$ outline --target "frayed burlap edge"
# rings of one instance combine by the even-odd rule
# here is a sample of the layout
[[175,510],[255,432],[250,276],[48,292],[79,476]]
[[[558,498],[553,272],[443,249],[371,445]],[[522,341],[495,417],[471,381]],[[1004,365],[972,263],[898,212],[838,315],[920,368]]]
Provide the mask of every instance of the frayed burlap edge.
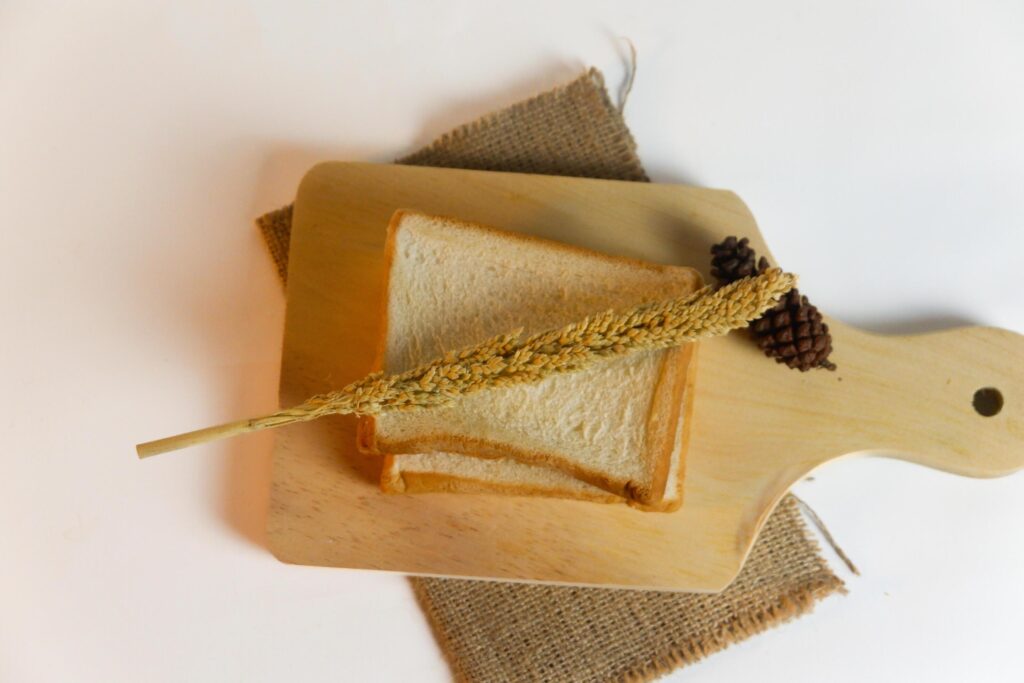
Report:
[[266,244],[282,282],[287,282],[287,269],[293,211],[293,205],[289,205],[263,215],[256,220],[256,224],[263,236]]
[[427,585],[414,577],[409,577],[409,584],[444,657],[450,668],[454,678],[459,683],[474,683],[470,675],[463,667],[462,662],[457,655],[458,649],[450,639],[448,633],[443,626],[445,621],[438,612],[427,591]]
[[[814,585],[792,590],[779,597],[775,604],[751,614],[736,616],[718,629],[709,642],[695,642],[688,648],[681,647],[653,657],[649,664],[637,667],[625,673],[622,679],[623,683],[648,683],[677,669],[697,662],[730,646],[811,612],[820,600],[834,593],[847,594],[845,583],[833,573],[821,555],[821,548],[798,513],[794,522],[816,556],[820,577]],[[792,496],[786,495],[778,506],[798,505]]]
[[[471,153],[467,155],[462,148],[471,139],[475,140],[489,136],[494,128],[506,127],[509,122],[536,118],[538,109],[560,106],[562,101],[571,99],[574,107],[585,106],[600,110],[599,115],[610,119],[615,132],[601,140],[603,150],[610,162],[603,168],[594,168],[595,163],[592,158],[587,160],[588,166],[585,176],[576,168],[567,168],[556,162],[544,161],[542,169],[530,156],[504,160],[501,170],[647,182],[649,179],[636,154],[637,145],[629,129],[625,126],[621,111],[613,104],[605,86],[603,74],[595,68],[590,68],[575,80],[502,109],[485,115],[444,134],[425,148],[399,159],[398,164],[488,170],[496,170],[493,163],[483,163]],[[542,129],[533,132],[540,137],[551,132]]]
[[[847,594],[845,584],[837,577],[833,577],[808,590],[795,590],[781,597],[775,605],[751,615],[738,615],[730,622],[722,626],[719,631],[710,641],[690,643],[691,647],[680,647],[661,654],[653,655],[648,664],[635,667],[624,673],[620,680],[624,683],[648,683],[679,668],[693,664],[742,641],[793,620],[812,611],[818,601],[834,593]],[[410,583],[417,601],[456,681],[463,683],[478,683],[463,668],[455,647],[442,625],[444,621],[437,612],[423,583],[413,580]]]
[[[801,583],[776,597],[772,604],[753,612],[737,613],[703,638],[693,638],[663,651],[651,651],[646,663],[635,664],[608,678],[580,679],[570,674],[553,678],[535,679],[547,681],[574,681],[578,680],[619,681],[626,683],[646,683],[719,652],[735,644],[813,611],[817,602],[833,593],[846,594],[847,590],[843,581],[833,573],[821,555],[819,544],[804,522],[794,496],[786,495],[772,514],[787,519],[787,535],[796,532],[813,559],[814,581]],[[410,582],[417,600],[452,672],[455,680],[461,683],[479,683],[487,680],[465,666],[465,637],[456,628],[450,632],[444,627],[452,618],[437,608],[446,604],[430,593],[430,586],[446,579],[410,577]],[[631,593],[646,594],[639,590],[594,588],[589,590],[616,592],[627,598]],[[484,584],[493,582],[452,578],[450,582]],[[593,614],[594,621],[600,621],[603,613]],[[586,648],[586,642],[576,642],[576,646]],[[678,593],[679,599],[685,599],[688,594]],[[674,625],[666,623],[665,628],[671,630]],[[494,643],[494,647],[503,647],[504,643]],[[549,587],[550,590],[564,590],[557,587]],[[741,583],[742,571],[736,581]],[[502,678],[494,680],[516,680]]]

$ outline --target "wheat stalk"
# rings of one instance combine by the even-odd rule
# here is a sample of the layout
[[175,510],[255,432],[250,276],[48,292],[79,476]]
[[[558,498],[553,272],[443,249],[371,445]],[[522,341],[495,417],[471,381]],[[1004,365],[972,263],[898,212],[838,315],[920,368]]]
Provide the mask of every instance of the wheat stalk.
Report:
[[647,303],[625,311],[607,311],[561,328],[522,338],[521,330],[495,337],[476,346],[448,354],[425,365],[397,374],[374,373],[337,391],[312,397],[299,405],[266,416],[243,420],[138,445],[138,457],[146,457],[212,440],[336,414],[373,415],[392,410],[411,410],[450,404],[462,396],[486,389],[538,381],[553,374],[577,371],[603,360],[638,351],[669,348],[702,338],[722,335],[749,324],[795,286],[796,277],[775,268],[755,277],[742,279],[714,291],[709,286],[685,297]]

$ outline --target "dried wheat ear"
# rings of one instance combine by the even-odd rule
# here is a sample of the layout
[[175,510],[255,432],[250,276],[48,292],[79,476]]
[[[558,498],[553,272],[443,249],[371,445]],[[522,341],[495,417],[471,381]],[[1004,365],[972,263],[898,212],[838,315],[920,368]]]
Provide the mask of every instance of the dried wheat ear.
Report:
[[567,326],[521,339],[520,331],[514,331],[399,374],[374,373],[339,390],[312,397],[301,404],[266,416],[242,420],[137,445],[138,457],[149,456],[236,435],[337,414],[373,415],[392,410],[410,410],[448,404],[461,396],[486,389],[538,381],[550,375],[580,370],[602,360],[637,351],[668,348],[741,329],[770,309],[795,286],[796,277],[779,269],[767,269],[759,274],[734,281],[714,291],[708,286],[686,297],[652,302],[624,311],[608,311]]

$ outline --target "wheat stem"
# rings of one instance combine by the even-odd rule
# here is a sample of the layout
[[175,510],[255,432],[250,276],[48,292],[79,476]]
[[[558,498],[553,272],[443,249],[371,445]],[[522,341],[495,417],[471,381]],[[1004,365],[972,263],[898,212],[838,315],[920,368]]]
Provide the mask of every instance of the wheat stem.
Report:
[[430,363],[399,374],[374,373],[339,390],[315,396],[296,406],[262,417],[230,423],[137,445],[140,458],[234,435],[310,420],[333,414],[372,415],[394,410],[411,410],[449,404],[464,395],[491,388],[538,381],[553,374],[577,371],[603,360],[638,351],[669,348],[703,338],[723,335],[734,329],[744,328],[795,286],[796,277],[773,268],[756,277],[741,279],[712,292],[708,286],[688,296],[644,304],[625,311],[608,311],[567,326],[521,339],[521,330],[495,337],[473,347],[451,353]]

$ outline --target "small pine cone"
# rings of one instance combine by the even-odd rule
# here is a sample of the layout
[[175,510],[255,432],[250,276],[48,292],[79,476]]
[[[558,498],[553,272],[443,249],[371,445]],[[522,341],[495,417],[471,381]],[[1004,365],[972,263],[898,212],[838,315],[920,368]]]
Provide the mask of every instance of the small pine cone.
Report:
[[721,243],[712,246],[712,274],[719,282],[721,286],[749,276],[756,276],[767,270],[768,266],[767,258],[762,257],[758,260],[755,252],[749,245],[749,238],[744,238],[728,237]]
[[[833,370],[837,367],[828,360],[832,347],[832,338],[820,312],[797,289],[793,289],[760,318],[752,322],[750,328],[751,336],[767,356],[775,358],[777,362],[804,371],[817,367]],[[770,266],[765,257],[757,259],[755,251],[749,246],[747,238],[728,237],[723,242],[712,246],[712,274],[722,286],[745,277],[759,275]]]
[[817,308],[809,303],[806,296],[801,296],[797,289],[793,289],[762,317],[752,323],[750,328],[752,337],[765,354],[790,367],[805,371],[817,367],[836,369],[827,359],[832,350],[831,336],[820,312]]

